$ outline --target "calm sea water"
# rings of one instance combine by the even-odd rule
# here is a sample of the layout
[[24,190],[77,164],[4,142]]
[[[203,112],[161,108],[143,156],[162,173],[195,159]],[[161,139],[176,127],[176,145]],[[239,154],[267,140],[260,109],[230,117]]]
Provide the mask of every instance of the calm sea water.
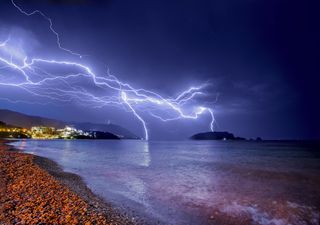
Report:
[[61,165],[65,171],[72,172],[80,175],[94,192],[116,206],[145,218],[151,223],[159,222],[165,224],[302,224],[319,224],[320,218],[320,143],[302,142],[245,142],[209,141],[155,142],[149,142],[130,140],[113,141],[109,140],[66,140],[43,141],[28,140],[14,143],[16,147],[26,152],[52,159]]

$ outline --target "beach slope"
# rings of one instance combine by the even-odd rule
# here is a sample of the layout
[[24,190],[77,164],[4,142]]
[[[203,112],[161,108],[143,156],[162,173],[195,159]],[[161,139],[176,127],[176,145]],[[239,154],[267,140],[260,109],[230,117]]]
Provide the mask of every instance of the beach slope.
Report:
[[79,176],[69,173],[65,173],[57,164],[50,160],[24,153],[13,151],[10,146],[6,145],[6,141],[0,139],[0,224],[87,224],[134,224],[131,218],[119,213],[92,193],[86,186]]

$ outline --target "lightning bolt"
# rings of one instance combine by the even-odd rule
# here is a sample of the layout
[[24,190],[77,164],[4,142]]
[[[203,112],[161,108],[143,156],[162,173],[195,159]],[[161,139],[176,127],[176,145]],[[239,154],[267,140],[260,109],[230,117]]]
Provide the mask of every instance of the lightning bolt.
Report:
[[149,139],[147,125],[146,127],[146,123],[141,117],[130,104],[127,100],[127,94],[123,91],[122,90],[121,95],[122,99],[128,106],[136,117],[140,120],[143,125],[145,136],[145,140],[148,140]]
[[0,47],[3,47],[7,45],[7,44],[10,40],[10,35],[7,39],[0,43]]
[[[10,87],[18,88],[39,99],[47,99],[51,102],[75,102],[86,107],[94,107],[99,108],[107,106],[114,106],[133,114],[134,117],[141,122],[144,130],[144,139],[149,140],[149,132],[145,121],[141,114],[147,114],[164,122],[183,119],[190,119],[197,120],[203,113],[208,113],[211,118],[209,127],[213,132],[215,119],[213,109],[204,105],[198,106],[196,101],[196,97],[206,95],[204,89],[211,84],[205,83],[199,86],[191,87],[172,98],[165,98],[156,92],[141,88],[135,88],[128,83],[121,81],[114,75],[112,75],[108,69],[106,74],[99,75],[90,67],[82,63],[74,61],[39,58],[28,58],[28,56],[22,59],[13,58],[13,54],[1,54],[10,52],[11,40],[10,36],[5,40],[0,42],[0,71],[6,72],[6,76],[0,73],[0,85]],[[28,16],[39,14],[48,21],[50,30],[55,34],[58,48],[73,55],[81,56],[81,55],[61,46],[59,35],[53,28],[52,20],[39,10],[28,13],[11,0],[12,4],[22,13]],[[60,72],[52,71],[52,68],[57,68],[66,72]],[[25,102],[20,99],[13,102]]]
[[48,22],[50,31],[53,33],[56,39],[57,46],[62,50],[66,52],[79,57],[80,58],[82,58],[82,55],[78,53],[72,51],[72,50],[65,48],[61,45],[60,38],[60,36],[58,32],[54,29],[52,19],[47,16],[46,14],[39,10],[35,10],[31,12],[27,12],[21,8],[21,7],[16,4],[14,0],[11,0],[13,6],[18,9],[21,13],[27,16],[31,16],[37,14],[41,16]]

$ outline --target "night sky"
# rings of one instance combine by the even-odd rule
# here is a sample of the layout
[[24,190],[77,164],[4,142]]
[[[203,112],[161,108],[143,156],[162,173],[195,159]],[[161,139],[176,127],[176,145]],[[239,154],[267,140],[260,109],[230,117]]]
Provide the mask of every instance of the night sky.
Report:
[[[32,49],[32,54],[61,59],[75,60],[90,65],[96,72],[103,72],[107,68],[121,80],[129,83],[135,87],[155,91],[163,96],[173,96],[191,86],[207,82],[212,84],[206,88],[207,96],[196,101],[214,101],[218,94],[218,101],[213,105],[216,121],[216,130],[225,130],[244,137],[258,137],[276,139],[311,139],[320,138],[319,74],[320,43],[319,7],[314,3],[306,1],[285,1],[277,0],[261,1],[257,0],[229,1],[170,0],[166,1],[115,0],[103,1],[15,1],[26,11],[41,10],[52,19],[55,30],[59,32],[63,46],[85,55],[81,60],[57,49],[55,39],[48,27],[48,23],[41,17],[36,15],[28,17],[20,13],[9,0],[0,2],[0,37],[3,41],[8,33],[20,37],[24,47]],[[109,120],[113,123],[121,125],[142,136],[143,132],[139,121],[129,113],[108,106],[100,108],[85,107],[76,103],[33,104],[0,100],[0,107],[30,114],[72,121],[87,121],[104,123]],[[145,116],[152,139],[181,139],[201,131],[208,131],[209,117],[205,115],[198,120],[183,120],[164,123],[151,117]],[[0,86],[0,95],[15,101],[20,100],[19,91],[14,89],[7,90]],[[34,103],[38,100],[34,97],[23,96]]]

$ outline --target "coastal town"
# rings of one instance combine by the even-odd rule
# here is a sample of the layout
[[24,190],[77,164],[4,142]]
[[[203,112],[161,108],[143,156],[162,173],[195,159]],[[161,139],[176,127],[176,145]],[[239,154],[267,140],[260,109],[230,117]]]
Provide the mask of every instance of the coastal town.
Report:
[[0,138],[15,138],[38,139],[119,139],[117,136],[107,132],[95,131],[84,131],[80,129],[77,129],[72,126],[65,126],[64,128],[58,129],[54,127],[40,126],[34,126],[29,129],[20,127],[12,126],[0,121]]

